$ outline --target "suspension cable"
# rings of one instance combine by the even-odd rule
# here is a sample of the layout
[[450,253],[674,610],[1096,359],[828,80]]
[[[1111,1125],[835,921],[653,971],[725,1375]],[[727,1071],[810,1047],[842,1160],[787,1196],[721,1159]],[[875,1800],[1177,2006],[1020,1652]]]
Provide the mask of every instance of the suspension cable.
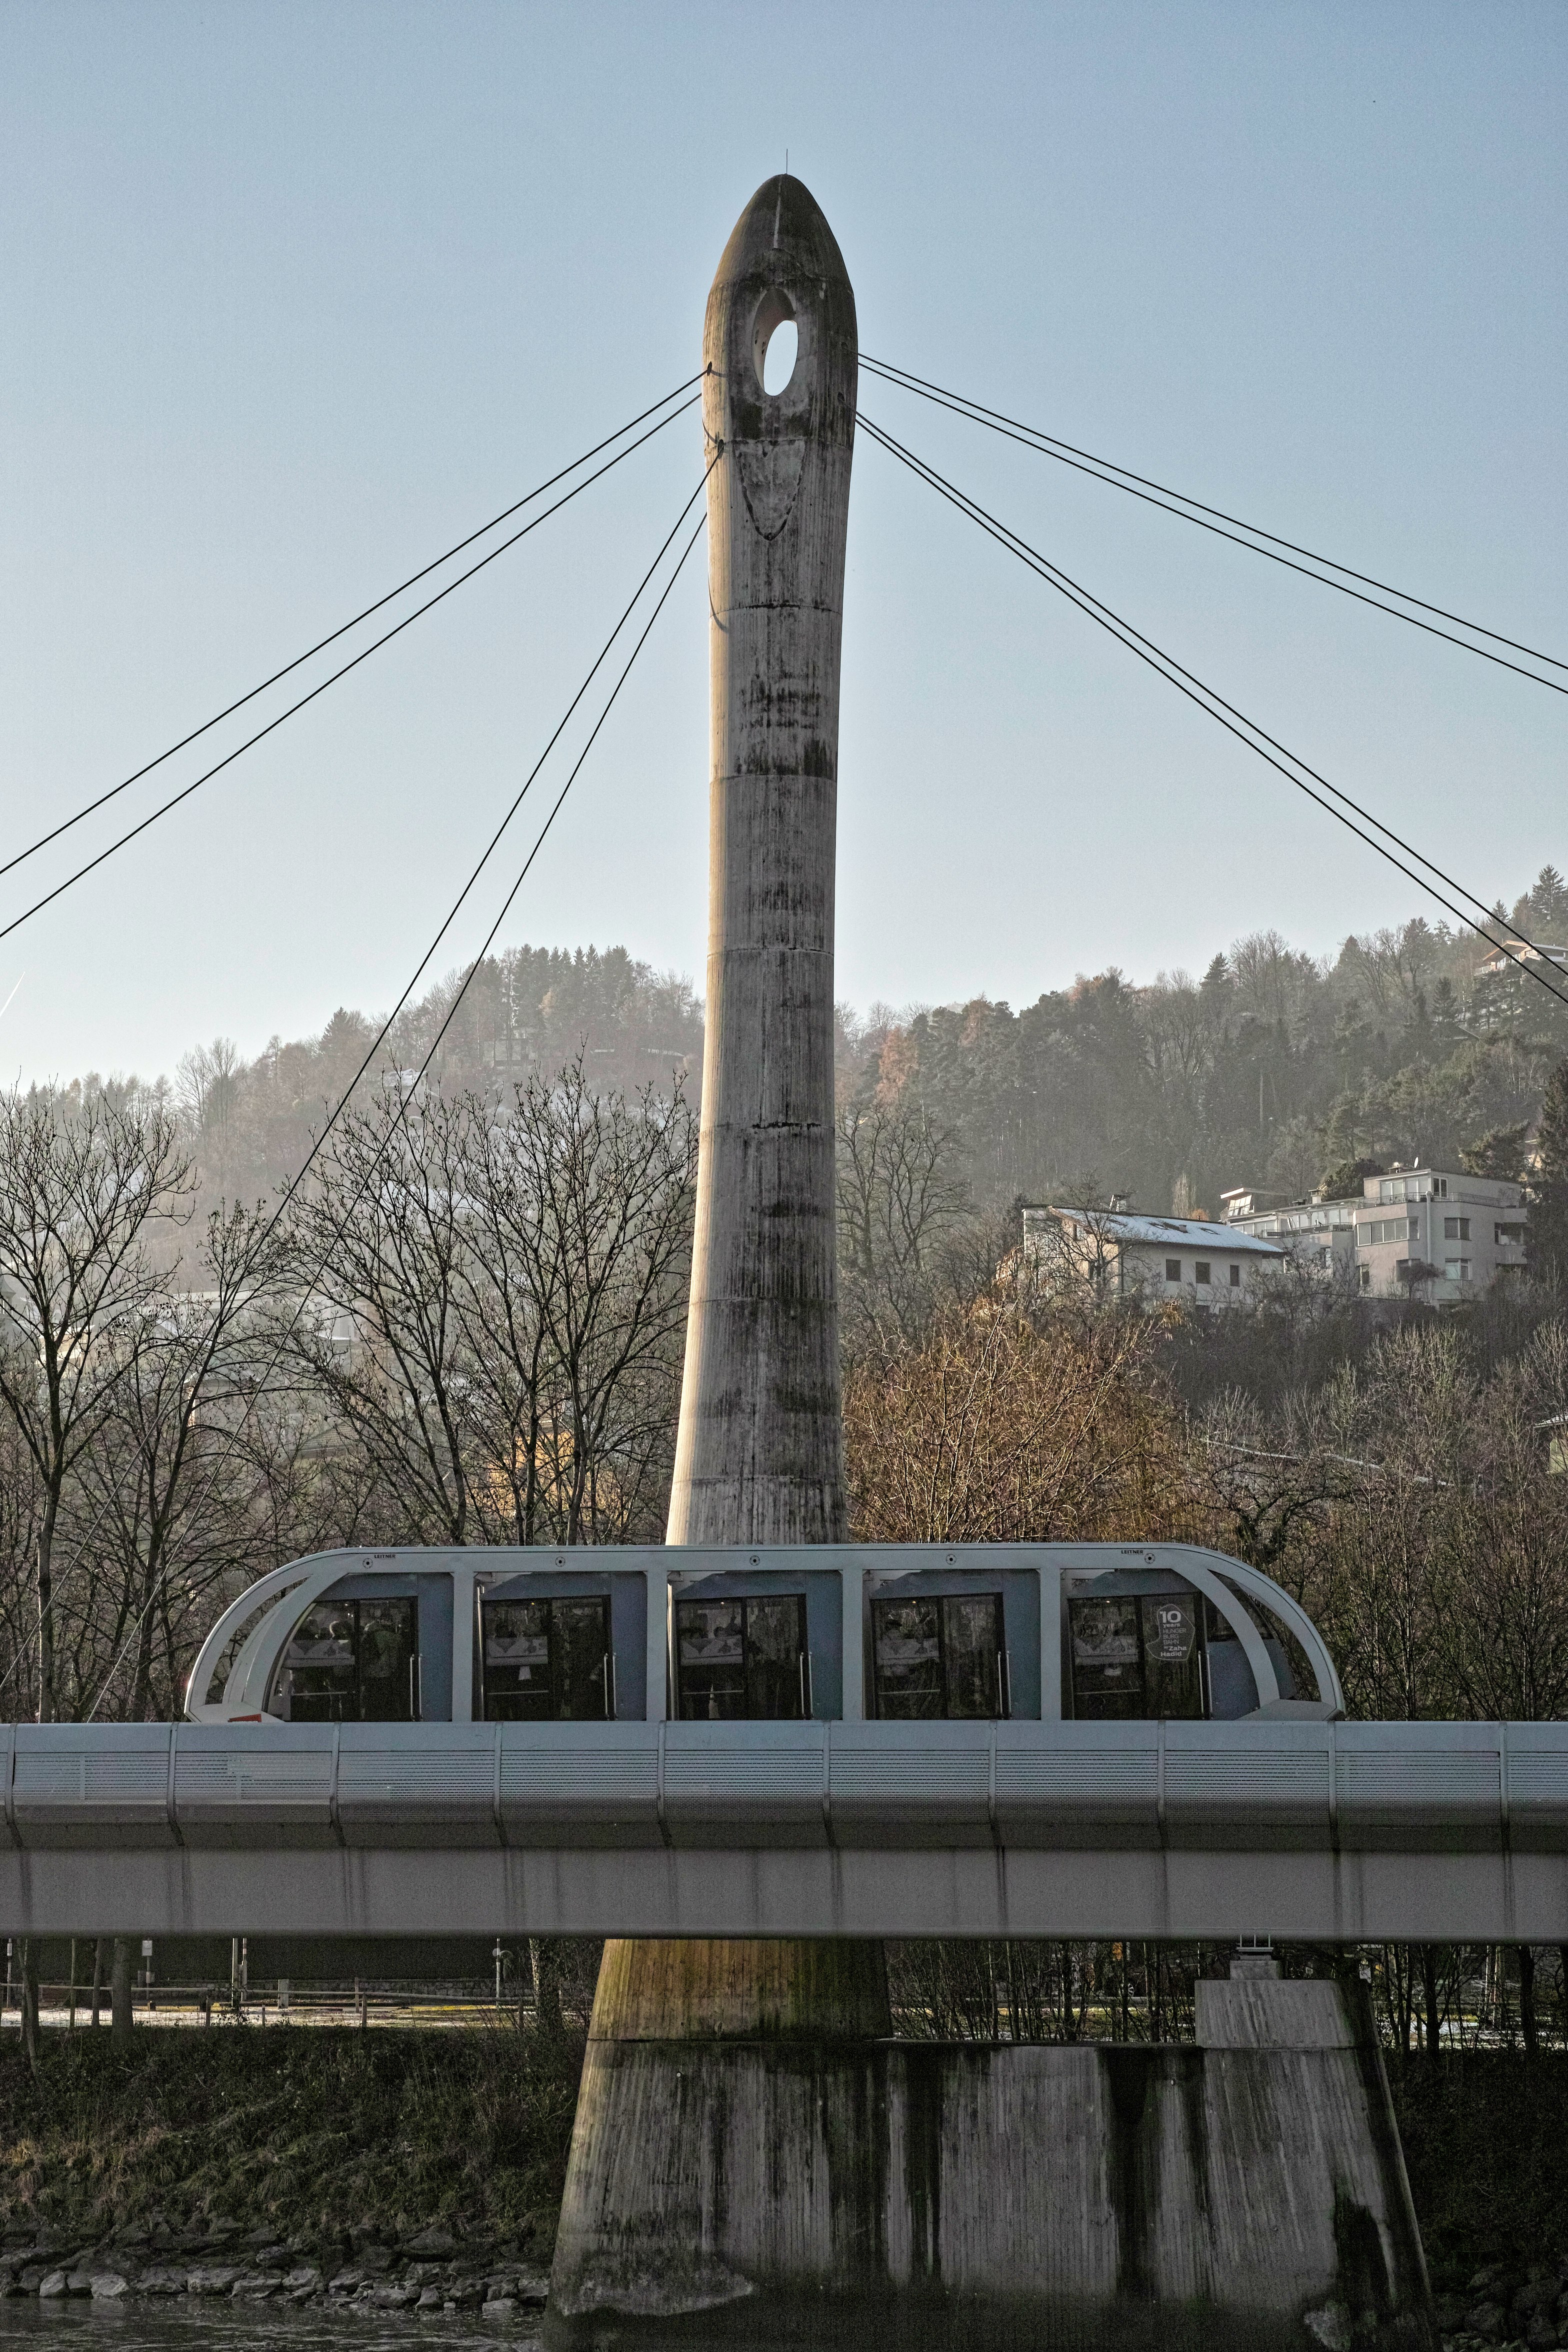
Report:
[[458,575],[214,765],[132,827],[0,929],[0,939],[5,938],[68,890],[280,726],[536,529],[646,443],[697,401],[695,395],[557,500]]
[[[467,972],[411,1086],[401,1097],[395,1120],[376,1150],[308,1284],[301,1292],[267,1369],[213,1467],[205,1491],[209,1491],[282,1355],[338,1241],[348,1229],[395,1128],[406,1124],[407,1109],[491,944],[534,862],[573,785],[706,524],[705,513],[691,533],[646,624],[510,890]],[[166,1566],[106,1676],[85,1720],[91,1721],[135,1640],[170,1570]]]
[[[274,1212],[251,1244],[250,1262],[254,1265],[383,1045],[442,940],[484,870],[524,799],[658,570],[713,468],[711,462],[671,528],[408,981]],[[409,1090],[409,1100],[426,1074],[632,668],[706,520],[703,517],[681,553],[476,957],[471,962]],[[195,1501],[203,1499],[240,1435],[277,1366],[325,1265],[324,1257],[307,1283],[274,1353]],[[88,1718],[96,1713],[172,1567],[166,1563],[127,1641],[111,1665]],[[48,1606],[53,1610],[68,1579],[81,1564],[108,1506],[104,1504],[56,1585]],[[329,1253],[345,1232],[392,1135],[388,1130],[329,1245]],[[25,1662],[45,1622],[41,1616],[0,1682],[2,1689]],[[406,1099],[398,1111],[399,1124],[406,1118]]]
[[[1512,924],[1505,925],[1510,935],[1542,961],[1534,965],[1432,885],[1395,853],[1402,850],[1494,923],[1501,921],[1482,900],[1240,711],[973,500],[862,413],[858,421],[879,443],[931,488],[1075,604],[1334,818],[1359,837],[1460,922],[1510,959],[1559,1001],[1568,1004],[1568,995],[1546,976],[1552,966],[1543,950]],[[1397,845],[1391,850],[1346,814],[1348,809]]]
[[[1568,688],[1490,651],[1345,584],[1347,580],[1358,581],[1553,667],[1568,670],[1567,663],[1309,550],[1074,446],[959,394],[862,354],[859,363],[883,380],[1047,457],[1307,577],[1558,693],[1568,695]],[[1309,559],[1305,564],[1274,551],[1278,547]],[[1345,573],[1344,581],[1325,576],[1328,571]],[[1326,571],[1310,571],[1309,564],[1324,565]]]
[[0,878],[238,710],[396,598],[570,476],[701,380],[699,375],[686,382],[469,533],[237,698],[0,866]]

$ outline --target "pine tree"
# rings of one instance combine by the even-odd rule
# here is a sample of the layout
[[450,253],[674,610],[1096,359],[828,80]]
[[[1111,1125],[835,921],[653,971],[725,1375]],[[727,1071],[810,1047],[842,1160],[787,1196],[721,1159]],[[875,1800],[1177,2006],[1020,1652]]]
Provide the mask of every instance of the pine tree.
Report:
[[1527,1234],[1527,1264],[1533,1279],[1568,1290],[1568,1060],[1556,1066],[1545,1087],[1539,1128],[1537,1160]]

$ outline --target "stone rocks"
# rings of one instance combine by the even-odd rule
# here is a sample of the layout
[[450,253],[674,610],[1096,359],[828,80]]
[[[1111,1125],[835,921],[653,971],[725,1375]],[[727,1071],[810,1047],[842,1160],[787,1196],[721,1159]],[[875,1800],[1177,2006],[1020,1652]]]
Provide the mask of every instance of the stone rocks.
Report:
[[433,2257],[447,2258],[457,2255],[459,2251],[458,2241],[447,2231],[438,2227],[429,2227],[403,2241],[403,2251],[409,2255],[422,2259]]
[[186,2292],[195,2296],[226,2294],[230,2293],[236,2280],[240,2274],[239,2267],[231,2265],[197,2266],[186,2274]]
[[1437,2267],[1435,2308],[1445,2352],[1552,2352],[1552,2347],[1568,2346],[1568,2257],[1557,2263],[1489,2261],[1468,2274]]
[[120,2231],[108,2243],[83,2244],[58,2232],[23,2240],[15,2231],[0,2257],[0,2295],[38,2294],[53,2304],[76,2295],[111,2304],[135,2297],[291,2303],[383,2317],[399,2313],[484,2315],[499,2331],[544,2305],[547,2277],[529,2258],[548,2248],[548,2227],[538,2225],[507,2235],[431,2225],[378,2232],[365,2225],[342,2235],[321,2231],[286,2241],[268,2227],[246,2231],[230,2222],[210,2230],[179,2229],[160,2214],[152,2229]]

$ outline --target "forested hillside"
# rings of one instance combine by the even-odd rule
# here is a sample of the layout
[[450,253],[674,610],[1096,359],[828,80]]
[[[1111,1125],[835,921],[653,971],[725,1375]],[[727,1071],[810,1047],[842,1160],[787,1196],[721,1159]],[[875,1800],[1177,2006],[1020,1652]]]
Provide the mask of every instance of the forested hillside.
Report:
[[[1081,1189],[1123,1192],[1145,1208],[1215,1207],[1220,1192],[1242,1182],[1302,1193],[1329,1168],[1358,1157],[1448,1161],[1482,1150],[1493,1173],[1514,1173],[1550,1068],[1568,1051],[1568,1009],[1521,972],[1478,982],[1482,947],[1472,933],[1421,921],[1346,940],[1332,959],[1295,951],[1274,931],[1254,933],[1216,952],[1200,980],[1177,971],[1140,985],[1114,966],[1017,1009],[982,995],[963,1005],[840,1013],[840,1093],[846,1103],[917,1106],[951,1137],[975,1201],[984,1208]],[[602,1089],[700,1092],[703,1010],[689,981],[637,961],[622,948],[561,950],[523,946],[487,961],[475,974],[431,1065],[442,1092],[473,1089],[507,1100],[513,1085],[582,1057],[587,1081]],[[316,1038],[272,1041],[252,1063],[222,1037],[185,1055],[172,1080],[88,1076],[68,1091],[160,1100],[174,1113],[196,1156],[206,1200],[266,1198],[289,1179],[374,1041],[379,1017],[340,1008]],[[452,1007],[461,975],[449,975],[398,1019],[368,1083],[380,1091],[420,1066]],[[1568,885],[1552,866],[1500,920],[1543,945],[1568,941]]]
[[[700,1076],[702,1012],[689,982],[634,961],[624,949],[549,950],[524,946],[489,959],[476,971],[431,1061],[430,1082],[449,1095],[468,1091],[510,1103],[515,1086],[582,1059],[585,1076],[596,1091],[635,1094],[648,1086],[666,1093],[679,1082],[694,1096]],[[64,1091],[79,1099],[102,1090],[118,1103],[157,1103],[173,1112],[196,1159],[204,1204],[269,1198],[298,1171],[312,1142],[370,1054],[384,1017],[340,1007],[317,1036],[287,1043],[276,1034],[252,1063],[223,1036],[184,1055],[172,1080],[90,1074]],[[395,1022],[360,1092],[361,1107],[406,1082],[421,1066],[452,1011],[462,980],[460,970],[433,987]]]
[[[986,999],[874,1020],[848,1040],[844,1080],[855,1094],[916,1100],[959,1137],[976,1195],[990,1205],[1081,1190],[1125,1192],[1146,1209],[1216,1208],[1221,1191],[1247,1182],[1301,1194],[1328,1169],[1360,1156],[1454,1164],[1458,1154],[1482,1152],[1492,1173],[1515,1173],[1550,1070],[1568,1048],[1568,1009],[1522,973],[1476,982],[1483,948],[1470,932],[1436,929],[1422,920],[1346,941],[1333,960],[1294,952],[1276,932],[1253,933],[1215,957],[1199,981],[1179,971],[1139,987],[1113,968],[1018,1009]],[[1503,919],[1544,946],[1568,940],[1568,887],[1551,866]]]

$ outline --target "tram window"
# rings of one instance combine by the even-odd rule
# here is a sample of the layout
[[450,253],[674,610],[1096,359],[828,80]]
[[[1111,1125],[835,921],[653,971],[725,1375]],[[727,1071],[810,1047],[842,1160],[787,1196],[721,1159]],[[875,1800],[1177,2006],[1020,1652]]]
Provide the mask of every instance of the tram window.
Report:
[[397,1722],[415,1720],[417,1665],[416,1601],[409,1600],[342,1600],[319,1602],[300,1622],[284,1654],[282,1683],[286,1697],[281,1711],[292,1721],[335,1721]]
[[1084,1719],[1135,1719],[1144,1716],[1142,1658],[1136,1597],[1076,1598],[1068,1603],[1075,1717]]
[[799,1719],[806,1712],[805,1612],[803,1596],[777,1596],[678,1601],[675,1611],[679,1713],[682,1719]]
[[483,1654],[483,1709],[486,1719],[508,1721],[587,1720],[609,1717],[613,1711],[614,1689],[610,1656],[608,1601],[602,1598],[512,1601],[485,1597],[481,1603]]
[[1001,1601],[997,1594],[877,1600],[872,1603],[877,1713],[883,1719],[941,1719],[991,1718],[1006,1714]]
[[1090,1721],[1167,1718],[1202,1719],[1205,1714],[1202,1642],[1195,1593],[1169,1593],[1077,1598],[1068,1603],[1075,1717]]
[[1211,1714],[1215,1720],[1233,1720],[1250,1712],[1257,1703],[1255,1682],[1235,1627],[1206,1595],[1203,1601],[1205,1639]]

